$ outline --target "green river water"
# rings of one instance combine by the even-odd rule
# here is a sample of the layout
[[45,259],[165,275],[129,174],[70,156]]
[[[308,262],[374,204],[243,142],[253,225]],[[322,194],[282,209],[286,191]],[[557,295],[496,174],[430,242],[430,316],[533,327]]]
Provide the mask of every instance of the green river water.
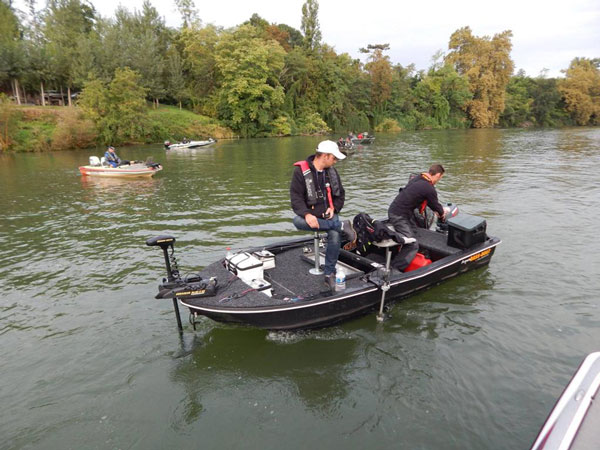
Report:
[[203,320],[195,332],[185,320],[183,338],[178,334],[170,300],[153,299],[164,272],[161,250],[144,246],[145,239],[160,234],[173,234],[181,272],[192,272],[223,256],[227,247],[238,249],[300,235],[292,226],[288,192],[293,163],[311,153],[320,139],[309,137],[220,142],[205,149],[166,152],[160,145],[116,149],[123,159],[155,159],[165,169],[149,180],[107,180],[82,177],[76,168],[104,150],[35,154],[0,155],[0,449],[392,449],[528,449],[559,395],[586,354],[600,350],[600,180],[600,129],[592,129],[427,131],[377,136],[375,144],[354,150],[338,167],[348,196],[342,219],[364,211],[379,219],[411,172],[426,170],[432,162],[442,163],[448,172],[437,186],[441,200],[457,203],[461,211],[485,217],[489,234],[502,238],[489,267],[465,274],[392,306],[387,321],[378,324],[374,313],[333,327],[310,332],[278,333]]

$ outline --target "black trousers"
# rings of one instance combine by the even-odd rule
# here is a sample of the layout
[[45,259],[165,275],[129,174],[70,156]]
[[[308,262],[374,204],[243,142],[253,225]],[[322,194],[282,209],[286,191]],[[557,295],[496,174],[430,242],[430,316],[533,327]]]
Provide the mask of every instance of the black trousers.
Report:
[[[403,245],[401,249],[393,258],[391,263],[392,267],[400,271],[404,271],[412,261],[418,252],[419,246],[418,242]],[[416,238],[416,233],[417,225],[413,214],[406,216],[399,216],[389,215],[389,221],[393,226],[395,231],[406,237],[411,237]]]

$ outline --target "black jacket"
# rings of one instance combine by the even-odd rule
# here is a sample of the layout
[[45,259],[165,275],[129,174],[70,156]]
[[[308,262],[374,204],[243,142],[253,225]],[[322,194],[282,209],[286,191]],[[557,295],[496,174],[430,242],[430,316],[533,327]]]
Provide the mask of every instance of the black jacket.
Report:
[[[317,188],[318,201],[314,206],[310,206],[308,202],[306,186],[304,176],[300,167],[294,167],[290,188],[290,192],[291,206],[295,214],[302,217],[309,213],[314,215],[319,218],[322,218],[328,207],[327,193],[322,186],[317,183],[317,172],[313,164],[315,155],[311,155],[307,160]],[[338,195],[332,194],[333,202],[336,214],[340,212],[344,205],[345,199],[345,193],[338,172],[332,167],[322,172],[325,174],[325,181],[329,181],[329,177],[333,176],[337,177],[339,187],[339,191]]]
[[420,175],[412,178],[396,197],[388,209],[388,216],[412,216],[414,209],[420,207],[425,199],[427,202],[427,206],[437,213],[442,216],[444,212],[443,208],[438,199],[435,187],[426,179]]

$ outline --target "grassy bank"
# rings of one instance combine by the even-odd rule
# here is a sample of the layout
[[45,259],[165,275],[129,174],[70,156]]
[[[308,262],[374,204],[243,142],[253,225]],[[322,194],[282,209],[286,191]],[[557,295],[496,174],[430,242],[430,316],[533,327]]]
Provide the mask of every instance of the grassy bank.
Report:
[[[1,133],[0,142],[0,151],[9,152],[32,152],[66,150],[91,147],[97,144],[98,135],[93,122],[85,118],[79,107],[22,106],[8,105],[3,107],[0,116]],[[174,107],[161,106],[157,109],[148,108],[144,134],[131,142],[114,142],[113,145],[159,143],[167,140],[176,141],[184,137],[195,139],[213,137],[219,139],[235,137],[230,129],[220,125],[216,120]]]

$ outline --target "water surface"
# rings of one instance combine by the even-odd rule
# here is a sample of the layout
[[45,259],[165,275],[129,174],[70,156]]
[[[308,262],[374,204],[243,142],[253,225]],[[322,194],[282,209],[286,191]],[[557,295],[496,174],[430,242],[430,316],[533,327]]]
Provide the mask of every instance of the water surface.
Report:
[[298,234],[291,223],[288,191],[293,162],[310,155],[319,138],[295,138],[220,142],[206,149],[166,152],[159,146],[116,149],[126,160],[152,158],[166,167],[151,180],[106,180],[81,177],[76,168],[101,150],[0,156],[0,323],[2,374],[0,378],[0,449],[121,448],[311,448],[512,449],[529,447],[562,389],[586,354],[599,349],[600,244],[597,236],[599,209],[600,129],[567,129],[534,131],[518,130],[427,131],[377,137],[376,144],[355,150],[338,167],[349,198],[341,216],[350,218],[360,211],[380,218],[409,175],[439,161],[448,172],[437,188],[441,199],[457,203],[462,211],[487,218],[489,233],[503,240],[488,268],[471,272],[392,306],[389,320],[378,325],[373,314],[323,330],[300,333],[276,333],[203,321],[195,332],[188,324],[180,340],[170,302],[153,299],[163,271],[161,251],[144,246],[146,238],[165,233],[174,235],[182,273],[193,272],[223,255],[227,246],[240,249]]

